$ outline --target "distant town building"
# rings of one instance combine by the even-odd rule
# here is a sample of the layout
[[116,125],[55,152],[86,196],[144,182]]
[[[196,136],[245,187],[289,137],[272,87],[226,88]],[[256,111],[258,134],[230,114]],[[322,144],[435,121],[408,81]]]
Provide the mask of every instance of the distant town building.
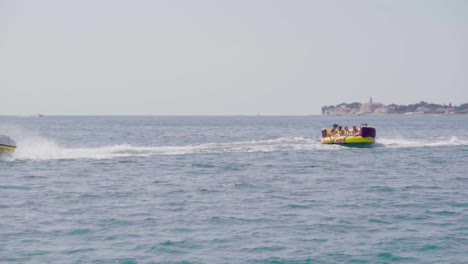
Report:
[[360,112],[365,113],[372,113],[376,111],[378,109],[383,107],[385,106],[381,103],[374,103],[372,97],[370,97],[369,103],[365,103],[361,105]]
[[374,102],[371,96],[368,103],[343,103],[336,105],[322,106],[322,115],[372,115],[395,114],[435,114],[439,115],[462,114],[468,114],[468,102],[459,106],[453,106],[450,102],[448,106],[444,104],[440,105],[440,104],[429,103],[422,101],[416,104],[404,105],[391,104],[387,106],[381,103]]

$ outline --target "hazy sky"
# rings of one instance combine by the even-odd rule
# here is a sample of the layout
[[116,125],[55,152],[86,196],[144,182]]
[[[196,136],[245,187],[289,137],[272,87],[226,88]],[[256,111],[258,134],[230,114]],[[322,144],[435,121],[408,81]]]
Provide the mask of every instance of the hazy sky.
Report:
[[404,104],[422,101],[458,104],[468,102],[468,1],[394,0],[381,1],[373,0],[338,1],[284,0],[280,1],[262,0],[169,0],[165,1],[65,0],[0,0],[0,115],[41,113],[48,115],[112,114],[137,115],[293,115],[320,114],[322,106],[347,102],[366,102],[371,95],[377,102]]

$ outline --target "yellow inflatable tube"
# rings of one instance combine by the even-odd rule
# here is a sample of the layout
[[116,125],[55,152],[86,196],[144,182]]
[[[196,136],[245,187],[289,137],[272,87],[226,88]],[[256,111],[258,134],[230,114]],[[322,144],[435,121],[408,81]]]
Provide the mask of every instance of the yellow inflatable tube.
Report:
[[354,144],[358,143],[371,144],[375,142],[375,138],[358,136],[340,136],[338,137],[330,137],[322,138],[321,141],[322,144]]
[[376,129],[372,127],[361,127],[358,134],[354,136],[337,136],[331,137],[329,131],[329,129],[323,129],[322,132],[322,136],[321,143],[324,144],[352,144],[350,145],[357,144],[373,144],[375,141],[376,133]]
[[6,151],[13,152],[15,151],[16,147],[10,146],[0,145],[0,154],[1,154]]
[[8,151],[10,152],[14,152],[17,146],[16,145],[15,141],[9,137],[4,135],[0,135],[0,154],[1,154]]

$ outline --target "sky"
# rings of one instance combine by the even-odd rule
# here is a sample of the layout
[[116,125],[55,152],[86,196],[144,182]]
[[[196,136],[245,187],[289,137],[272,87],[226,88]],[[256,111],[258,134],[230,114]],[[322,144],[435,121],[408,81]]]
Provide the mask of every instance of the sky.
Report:
[[425,102],[461,104],[468,102],[468,0],[329,0],[325,1],[303,0],[101,0],[0,0],[0,115],[26,115],[38,113],[49,115],[297,115],[321,114],[321,106],[355,102],[367,102],[372,95],[374,102],[404,104]]

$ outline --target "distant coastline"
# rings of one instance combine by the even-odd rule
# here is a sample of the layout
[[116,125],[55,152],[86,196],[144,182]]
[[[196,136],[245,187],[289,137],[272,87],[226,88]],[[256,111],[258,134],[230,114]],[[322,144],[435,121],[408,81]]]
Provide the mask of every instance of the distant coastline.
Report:
[[450,102],[448,105],[442,104],[444,105],[439,104],[429,103],[422,101],[420,103],[405,105],[390,104],[386,105],[377,102],[373,102],[372,97],[371,97],[368,103],[360,103],[356,102],[352,103],[342,103],[337,105],[323,106],[322,109],[322,115],[390,115],[394,114],[399,115],[451,115],[468,114],[468,103],[465,103],[458,106],[452,105]]

